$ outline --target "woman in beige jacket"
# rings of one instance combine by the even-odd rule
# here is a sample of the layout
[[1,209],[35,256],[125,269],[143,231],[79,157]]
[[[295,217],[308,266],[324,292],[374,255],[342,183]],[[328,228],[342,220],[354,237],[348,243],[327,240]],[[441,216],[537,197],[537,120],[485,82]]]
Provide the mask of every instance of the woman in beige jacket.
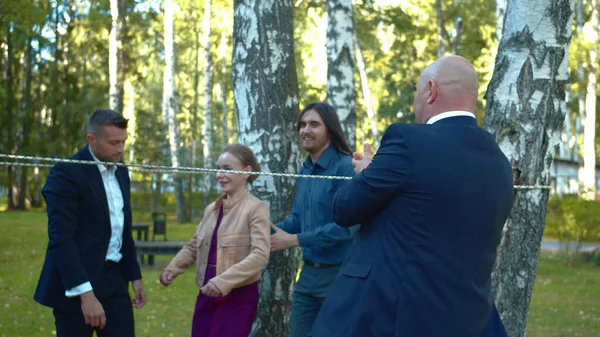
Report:
[[[192,328],[192,337],[211,337],[215,336],[240,337],[248,337],[256,314],[259,297],[257,284],[262,270],[268,264],[270,249],[270,227],[269,210],[266,204],[249,193],[248,185],[256,179],[258,175],[218,173],[217,178],[222,190],[225,194],[206,208],[203,218],[190,241],[185,245],[161,273],[160,282],[166,286],[170,285],[176,277],[184,272],[192,263],[196,262],[196,283],[200,288],[195,307]],[[219,169],[255,172],[260,171],[260,166],[253,152],[245,146],[237,144],[226,148],[216,161]]]

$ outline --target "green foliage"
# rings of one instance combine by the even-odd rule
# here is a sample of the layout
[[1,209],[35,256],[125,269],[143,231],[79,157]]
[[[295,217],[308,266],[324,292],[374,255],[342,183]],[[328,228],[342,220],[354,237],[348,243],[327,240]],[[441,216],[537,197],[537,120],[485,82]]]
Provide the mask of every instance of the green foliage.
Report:
[[554,237],[562,241],[567,241],[579,243],[589,241],[600,242],[600,201],[594,200],[584,200],[574,196],[568,196],[563,198],[555,197],[550,198],[548,205],[545,230],[544,234],[550,237]]

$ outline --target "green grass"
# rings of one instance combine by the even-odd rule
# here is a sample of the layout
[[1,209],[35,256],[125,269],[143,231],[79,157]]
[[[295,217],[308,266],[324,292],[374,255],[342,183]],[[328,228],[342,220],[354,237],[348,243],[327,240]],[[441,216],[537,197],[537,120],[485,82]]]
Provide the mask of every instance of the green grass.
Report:
[[[55,336],[52,310],[35,303],[32,298],[43,261],[47,240],[45,212],[40,211],[23,212],[0,212],[0,299],[0,337],[33,336]],[[600,267],[581,265],[567,268],[558,259],[544,254],[540,260],[529,318],[527,337],[555,337],[600,336]],[[198,289],[195,284],[193,269],[184,274],[169,288],[162,287],[157,280],[162,266],[171,258],[167,256],[157,256],[157,267],[143,269],[143,276],[148,298],[148,305],[135,313],[137,337],[179,336],[189,336],[193,308]],[[169,240],[187,240],[193,233],[196,224],[177,225],[171,220],[167,231]],[[140,222],[138,217],[134,214],[134,222]]]
[[[32,298],[43,262],[47,241],[46,214],[39,211],[27,212],[0,212],[0,230],[2,234],[0,238],[0,297],[2,301],[0,305],[0,336],[4,337],[55,336],[52,309],[37,304]],[[157,256],[157,267],[143,269],[143,279],[147,293],[148,303],[144,308],[135,311],[136,327],[136,336],[189,336],[193,308],[198,290],[195,284],[194,271],[190,270],[178,278],[174,284],[167,288],[158,283],[158,277],[165,263],[169,261],[169,256]],[[168,226],[168,235],[170,240],[188,240],[194,232],[194,224]]]

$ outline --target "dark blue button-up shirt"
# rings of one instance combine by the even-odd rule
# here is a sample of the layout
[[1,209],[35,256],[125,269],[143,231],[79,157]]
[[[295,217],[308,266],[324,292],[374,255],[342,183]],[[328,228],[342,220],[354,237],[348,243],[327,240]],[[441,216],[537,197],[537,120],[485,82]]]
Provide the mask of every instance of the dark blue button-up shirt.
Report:
[[[358,226],[346,228],[339,226],[334,222],[332,205],[334,193],[349,180],[342,180],[302,178],[297,178],[297,188],[293,208],[293,215],[276,224],[276,226],[291,234],[298,234],[299,243],[302,248],[303,259],[319,263],[330,264],[338,264],[344,261],[350,246],[352,237]],[[319,157],[314,164],[308,155],[299,173],[309,175],[353,176],[354,172],[350,156],[338,152],[333,146],[329,146]]]

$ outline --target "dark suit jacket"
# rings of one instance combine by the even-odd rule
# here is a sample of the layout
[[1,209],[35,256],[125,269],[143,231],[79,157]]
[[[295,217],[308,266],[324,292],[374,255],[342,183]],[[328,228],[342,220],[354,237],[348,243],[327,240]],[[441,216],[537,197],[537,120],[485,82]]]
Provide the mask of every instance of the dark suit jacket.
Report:
[[372,163],[337,193],[334,203],[335,222],[343,226],[362,224],[348,255],[309,336],[322,337],[350,336],[363,337],[458,337],[507,336],[494,305],[491,294],[491,274],[503,226],[511,210],[513,197],[513,177],[510,164],[489,133],[479,128],[472,117],[449,117],[430,125],[394,124],[387,129]]
[[[47,205],[49,241],[44,264],[34,297],[38,303],[61,310],[81,310],[79,297],[69,298],[65,297],[65,289],[70,289],[89,281],[100,301],[104,286],[100,280],[105,261],[111,234],[111,224],[105,188],[98,167],[94,165],[63,163],[57,163],[52,169],[42,190]],[[119,265],[127,282],[142,278],[131,233],[130,183],[127,168],[119,166],[116,173],[124,200],[124,225],[121,251],[122,257]],[[90,150],[86,147],[70,158],[89,161],[93,160]]]

